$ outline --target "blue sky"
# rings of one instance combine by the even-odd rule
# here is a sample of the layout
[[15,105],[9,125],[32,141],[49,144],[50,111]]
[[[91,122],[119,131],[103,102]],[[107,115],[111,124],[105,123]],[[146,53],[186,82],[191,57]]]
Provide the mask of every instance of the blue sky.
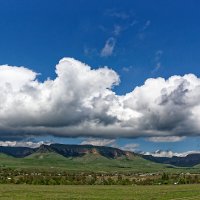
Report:
[[[10,66],[23,66],[40,74],[37,79],[42,82],[48,78],[53,79],[56,77],[55,66],[63,57],[71,57],[89,65],[93,70],[103,66],[107,66],[115,71],[120,77],[120,84],[113,89],[117,95],[124,95],[132,90],[137,86],[141,86],[149,78],[153,78],[162,77],[167,79],[174,75],[178,75],[182,76],[186,74],[191,73],[199,77],[200,73],[199,67],[200,63],[200,41],[199,37],[200,33],[200,11],[199,13],[200,2],[196,0],[187,1],[181,0],[170,0],[166,1],[154,0],[150,1],[146,0],[130,0],[124,1],[118,0],[88,1],[78,0],[74,1],[56,0],[45,0],[41,1],[37,0],[20,0],[17,2],[13,0],[0,0],[0,65],[7,64]],[[118,146],[123,146],[129,143],[139,144],[137,150],[152,151],[159,149],[178,151],[199,150],[198,136],[183,138],[176,142],[156,142],[148,141],[143,137],[138,137],[135,139],[117,139]],[[50,140],[68,143],[79,143],[85,139],[83,138],[70,139],[69,137],[64,138],[49,136],[41,137],[45,140]],[[35,140],[42,139],[40,137]]]

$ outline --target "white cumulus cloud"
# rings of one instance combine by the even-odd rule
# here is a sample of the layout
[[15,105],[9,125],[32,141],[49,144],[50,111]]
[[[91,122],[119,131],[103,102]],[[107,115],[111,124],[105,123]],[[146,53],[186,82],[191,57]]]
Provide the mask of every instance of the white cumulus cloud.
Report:
[[191,136],[200,135],[200,79],[193,74],[189,74],[182,76],[173,76],[168,79],[160,78],[151,78],[146,80],[144,84],[135,88],[132,92],[122,95],[118,95],[112,90],[114,86],[119,84],[120,80],[118,74],[113,70],[106,67],[101,67],[97,69],[93,69],[89,66],[72,58],[63,58],[56,66],[56,72],[57,76],[54,80],[48,79],[43,82],[37,81],[37,73],[25,67],[20,67],[4,65],[0,66],[0,137],[3,141],[12,139],[45,135],[50,135],[68,137],[100,137],[107,138],[130,137],[138,137],[142,136],[154,138],[154,140],[179,139],[185,136]]
[[179,153],[168,150],[169,151],[158,150],[154,152],[144,152],[141,154],[147,155],[151,155],[155,157],[167,157],[172,158],[173,156],[180,157],[185,157],[190,154],[200,154],[200,151],[188,151]]

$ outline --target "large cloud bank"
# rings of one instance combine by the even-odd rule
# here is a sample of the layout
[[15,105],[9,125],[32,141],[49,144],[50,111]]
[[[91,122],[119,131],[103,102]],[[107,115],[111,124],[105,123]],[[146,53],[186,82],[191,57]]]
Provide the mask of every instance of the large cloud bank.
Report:
[[106,67],[94,69],[83,63],[72,58],[64,58],[56,65],[56,71],[57,77],[53,80],[49,79],[43,82],[37,81],[37,73],[25,67],[17,67],[5,65],[0,66],[0,137],[5,139],[12,138],[21,138],[33,136],[50,135],[71,137],[84,136],[111,138],[122,137],[128,137],[151,136],[157,137],[174,136],[185,136],[200,135],[200,79],[191,73],[184,76],[173,76],[166,80],[162,78],[149,79],[141,86],[136,88],[131,92],[124,95],[116,95],[112,88],[120,82],[118,74],[114,71]]

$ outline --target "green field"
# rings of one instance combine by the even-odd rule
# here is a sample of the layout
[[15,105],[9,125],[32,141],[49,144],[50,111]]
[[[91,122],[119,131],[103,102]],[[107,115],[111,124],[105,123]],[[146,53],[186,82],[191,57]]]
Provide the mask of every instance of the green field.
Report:
[[22,185],[13,185],[7,184],[9,185],[0,185],[0,199],[3,200],[33,200],[31,199],[38,200],[58,200],[71,199],[69,200],[77,199],[88,200],[92,199],[101,200],[200,200],[200,185],[189,185],[155,186],[77,186],[44,186]]

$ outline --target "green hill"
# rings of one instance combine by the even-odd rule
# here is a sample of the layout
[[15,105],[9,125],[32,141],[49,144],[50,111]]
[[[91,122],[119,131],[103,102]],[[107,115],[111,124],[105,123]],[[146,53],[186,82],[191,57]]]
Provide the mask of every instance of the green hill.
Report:
[[82,171],[105,172],[112,172],[116,171],[131,172],[150,172],[162,170],[167,167],[164,165],[155,163],[146,160],[138,156],[134,156],[133,158],[129,159],[123,157],[116,159],[112,159],[101,156],[102,155],[87,154],[83,156],[75,157],[68,157],[68,158],[54,152],[47,152],[43,153],[37,152],[23,158],[16,158],[4,154],[0,154],[0,166],[5,168],[26,169],[31,169],[36,168],[34,169],[52,170],[56,169],[68,171]]

